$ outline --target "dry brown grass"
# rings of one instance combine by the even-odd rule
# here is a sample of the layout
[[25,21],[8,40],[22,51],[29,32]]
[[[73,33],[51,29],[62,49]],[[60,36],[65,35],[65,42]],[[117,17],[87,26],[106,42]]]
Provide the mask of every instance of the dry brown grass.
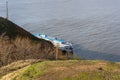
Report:
[[49,42],[44,40],[42,41],[43,40],[39,41],[36,41],[32,40],[29,38],[16,37],[15,39],[10,39],[9,37],[1,36],[0,37],[0,67],[9,64],[18,60],[36,59],[50,59],[54,60],[56,57],[56,51],[57,51],[58,57],[57,55],[58,59],[68,59],[65,53],[63,56],[63,52],[61,50],[57,50],[55,50],[59,48],[54,48]]
[[0,68],[0,77],[9,73],[17,70],[32,64],[38,62],[44,61],[45,60],[35,59],[30,59],[26,60],[20,60],[7,65]]
[[28,66],[21,69],[19,69],[7,74],[0,78],[0,80],[120,80],[120,72],[117,71],[120,71],[120,65],[118,64],[113,63],[104,61],[97,61],[81,60],[59,60],[61,61],[57,60],[59,61],[45,61],[36,63]]
[[[119,75],[119,72],[118,71],[120,70],[119,65],[115,65],[116,66],[118,67],[116,67],[115,68],[113,64],[107,63],[109,62],[95,61],[97,62],[91,61],[76,61],[78,60],[74,61],[74,60],[72,61],[63,61],[47,63],[47,66],[49,66],[47,70],[48,72],[45,74],[41,76],[39,76],[41,77],[35,80],[44,80],[42,79],[47,80],[98,80],[102,79],[100,80],[120,80],[118,79],[112,79],[112,77],[115,76],[111,74],[115,74]],[[100,76],[99,77],[97,77],[101,79],[89,79],[89,76],[87,75],[84,76],[84,73],[87,73],[91,75],[91,76],[92,77]],[[80,78],[82,79],[76,79],[76,78],[74,79],[74,77],[79,77],[77,76],[87,77],[88,77],[88,79]],[[70,79],[69,78],[67,79],[63,79],[66,77],[70,77]],[[105,78],[103,79],[102,78],[103,76]],[[114,70],[118,69],[117,70],[117,71]],[[82,75],[83,72],[83,76]],[[92,75],[90,74],[94,74]]]
[[46,43],[44,42],[38,42],[31,40],[28,38],[24,38],[18,37],[14,40],[11,40],[7,37],[2,37],[1,35],[0,40],[0,67],[8,64],[15,61],[19,60],[34,59],[50,59],[48,58],[53,57],[53,51],[52,47],[49,46],[49,43],[48,45],[46,41]]

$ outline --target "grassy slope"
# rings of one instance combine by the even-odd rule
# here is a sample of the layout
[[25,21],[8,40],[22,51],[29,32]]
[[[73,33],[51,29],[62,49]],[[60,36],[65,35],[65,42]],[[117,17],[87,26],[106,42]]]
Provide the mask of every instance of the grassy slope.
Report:
[[[16,38],[16,36],[27,37],[31,37],[35,39],[35,37],[31,35],[31,34],[20,27],[12,22],[1,17],[0,18],[0,35],[3,34],[4,34],[11,38]],[[37,38],[36,37],[36,39],[37,39]]]
[[54,49],[55,49],[52,43],[43,39],[39,39],[31,34],[31,33],[25,30],[19,26],[9,20],[8,20],[4,18],[0,17],[0,67],[2,67],[3,66],[11,63],[18,60],[33,59],[39,59],[44,58],[44,59],[48,58],[47,59],[51,58],[51,55],[53,58]]
[[120,64],[107,62],[105,61],[97,61],[81,60],[67,60],[65,61],[47,61],[36,63],[15,71],[4,76],[1,80],[34,80],[32,79],[39,80],[120,80]]
[[9,20],[3,19],[5,18],[0,17],[0,35],[4,35],[5,37],[5,35],[9,37],[11,39],[16,39],[17,37],[28,38],[31,40],[38,41],[43,45],[46,45],[50,47],[53,47],[52,43],[43,39],[40,39],[32,35],[32,34],[21,27],[17,25]]

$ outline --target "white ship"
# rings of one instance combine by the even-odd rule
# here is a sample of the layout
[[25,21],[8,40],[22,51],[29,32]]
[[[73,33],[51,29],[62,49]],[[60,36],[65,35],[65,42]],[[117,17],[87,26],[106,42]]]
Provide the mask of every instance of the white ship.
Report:
[[36,36],[38,38],[44,39],[51,42],[55,47],[57,47],[63,51],[66,51],[64,52],[68,51],[72,53],[73,53],[73,48],[72,43],[68,42],[64,40],[53,37],[48,36],[44,34],[34,34],[34,36]]

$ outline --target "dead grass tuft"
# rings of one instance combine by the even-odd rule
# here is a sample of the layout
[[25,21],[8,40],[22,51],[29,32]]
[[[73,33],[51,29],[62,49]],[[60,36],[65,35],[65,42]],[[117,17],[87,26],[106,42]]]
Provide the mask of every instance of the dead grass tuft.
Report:
[[7,65],[0,68],[0,77],[9,73],[17,70],[32,64],[35,63],[42,61],[44,60],[32,59],[28,59],[30,60],[20,60]]

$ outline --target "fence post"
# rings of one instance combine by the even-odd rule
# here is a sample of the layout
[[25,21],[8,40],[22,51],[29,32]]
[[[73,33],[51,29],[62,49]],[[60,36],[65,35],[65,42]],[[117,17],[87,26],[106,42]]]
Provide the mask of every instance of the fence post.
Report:
[[56,60],[58,60],[58,54],[59,50],[58,52],[59,48],[59,44],[57,44],[56,49]]

